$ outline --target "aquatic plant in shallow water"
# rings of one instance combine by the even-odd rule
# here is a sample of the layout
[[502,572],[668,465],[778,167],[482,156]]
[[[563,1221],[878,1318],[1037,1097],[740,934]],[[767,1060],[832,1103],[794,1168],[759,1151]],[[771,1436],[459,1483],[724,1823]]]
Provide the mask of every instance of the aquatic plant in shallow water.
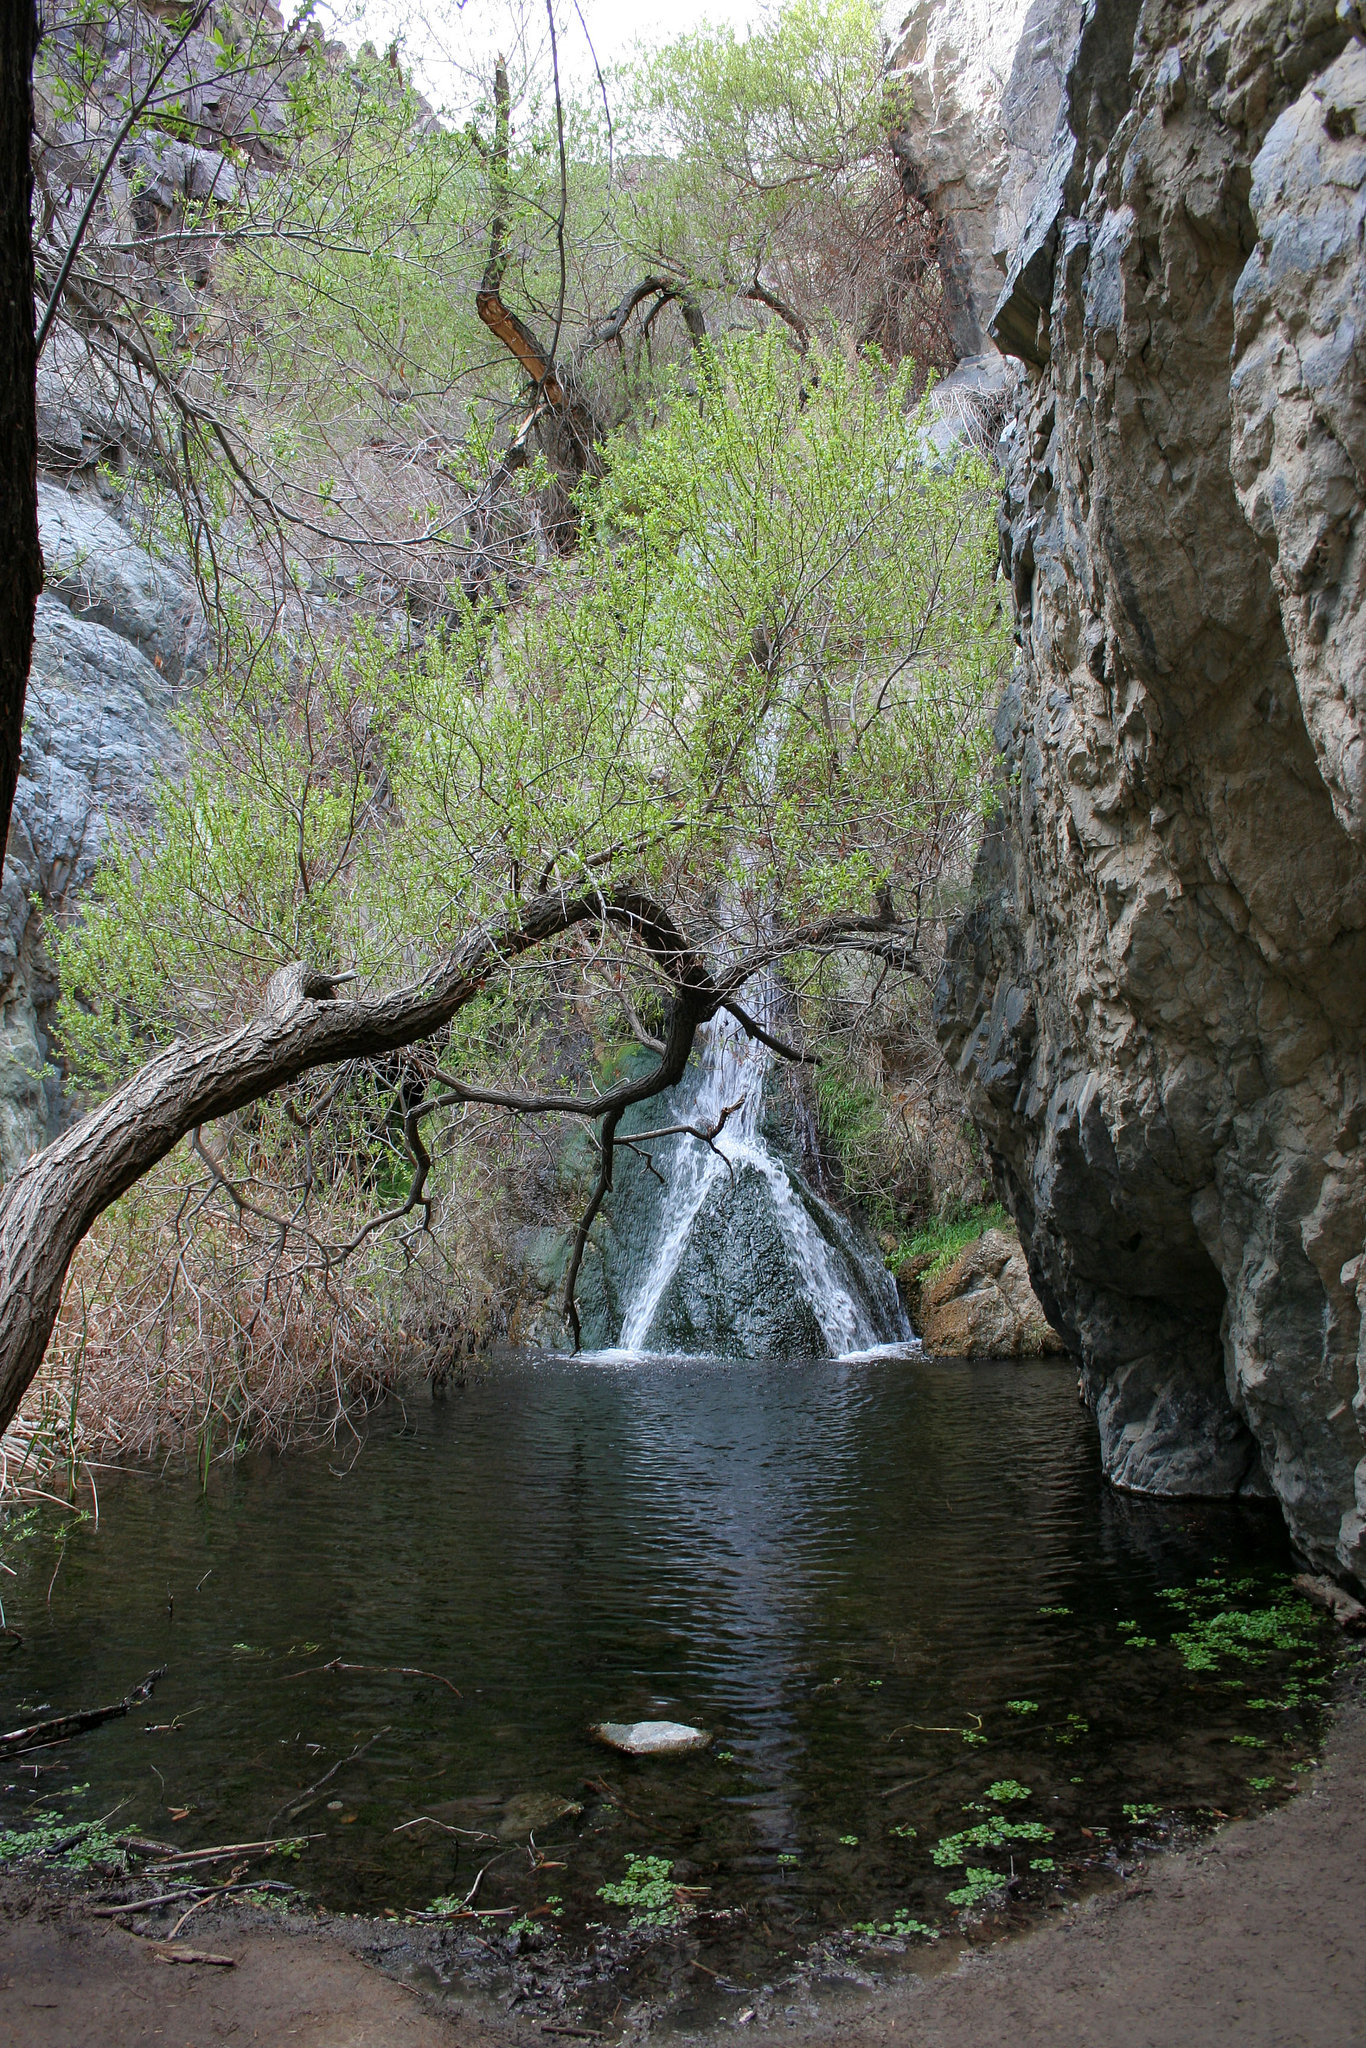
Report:
[[1036,1822],[1010,1822],[998,1817],[994,1818],[940,1839],[932,1853],[932,1860],[939,1868],[952,1867],[966,1862],[968,1851],[1002,1847],[1014,1842],[1048,1842],[1054,1840],[1054,1830]]
[[681,1893],[684,1889],[671,1882],[672,1862],[655,1856],[628,1858],[625,1878],[600,1886],[597,1895],[607,1903],[630,1909],[632,1927],[668,1927],[677,1925],[689,1910]]
[[[1256,1581],[1246,1577],[1230,1583],[1221,1576],[1207,1576],[1191,1588],[1167,1588],[1159,1596],[1184,1617],[1187,1626],[1174,1632],[1171,1639],[1188,1671],[1213,1672],[1224,1658],[1250,1665],[1261,1665],[1275,1652],[1315,1648],[1314,1629],[1319,1617],[1309,1602],[1296,1594],[1288,1581],[1282,1580],[1272,1603],[1259,1607],[1233,1606],[1229,1601],[1255,1590]],[[1322,1680],[1292,1680],[1288,1682],[1286,1704],[1300,1704],[1305,1686]]]
[[108,1831],[101,1820],[77,1822],[57,1813],[42,1818],[36,1826],[26,1830],[0,1830],[0,1865],[40,1856],[49,1864],[69,1869],[86,1870],[101,1864],[117,1864],[123,1868],[127,1850],[126,1842]]

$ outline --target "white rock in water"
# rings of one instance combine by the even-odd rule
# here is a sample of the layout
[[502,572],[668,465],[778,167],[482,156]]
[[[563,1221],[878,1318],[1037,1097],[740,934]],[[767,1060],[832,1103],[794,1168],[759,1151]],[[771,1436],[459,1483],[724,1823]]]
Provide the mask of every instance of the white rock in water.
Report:
[[711,1733],[686,1724],[664,1720],[624,1724],[609,1722],[594,1725],[591,1732],[614,1749],[630,1755],[659,1755],[682,1754],[705,1748],[712,1739]]

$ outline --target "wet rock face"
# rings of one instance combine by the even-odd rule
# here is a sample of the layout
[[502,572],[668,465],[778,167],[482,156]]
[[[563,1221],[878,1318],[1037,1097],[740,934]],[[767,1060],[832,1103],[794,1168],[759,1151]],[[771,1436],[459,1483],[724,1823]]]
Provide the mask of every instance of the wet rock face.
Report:
[[1068,76],[1069,127],[1013,263],[993,330],[1030,368],[1007,444],[1003,540],[1021,651],[996,727],[1004,766],[1002,817],[979,862],[975,905],[956,935],[936,997],[940,1040],[967,1084],[1049,1316],[1081,1361],[1108,1471],[1120,1485],[1167,1495],[1274,1492],[1304,1553],[1328,1570],[1366,1580],[1366,1472],[1361,1310],[1366,1293],[1366,857],[1366,768],[1362,748],[1366,423],[1362,354],[1366,54],[1331,0],[1092,2]]
[[187,585],[167,565],[153,559],[97,501],[39,482],[39,514],[48,589],[38,601],[19,778],[0,892],[0,1173],[10,1174],[55,1132],[63,1115],[59,1079],[49,1060],[50,1019],[58,988],[42,925],[66,914],[93,875],[110,831],[122,821],[146,822],[154,771],[180,761],[180,745],[170,721],[173,682],[201,671],[206,648],[201,616]]
[[992,1228],[967,1247],[943,1272],[922,1283],[918,1291],[916,1325],[926,1351],[939,1356],[1025,1358],[1060,1354],[1065,1346],[1048,1322],[1033,1290],[1022,1246],[1015,1234]]

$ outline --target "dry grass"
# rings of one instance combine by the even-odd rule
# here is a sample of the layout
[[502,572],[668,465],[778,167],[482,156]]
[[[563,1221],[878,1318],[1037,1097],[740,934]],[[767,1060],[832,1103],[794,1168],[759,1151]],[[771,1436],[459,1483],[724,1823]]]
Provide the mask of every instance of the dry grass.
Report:
[[[504,1330],[510,1310],[509,1277],[492,1229],[492,1204],[447,1186],[436,1202],[430,1229],[400,1237],[378,1232],[353,1259],[329,1266],[316,1256],[315,1240],[341,1241],[363,1220],[359,1192],[344,1187],[309,1209],[310,1237],[281,1238],[255,1217],[241,1212],[183,1150],[102,1218],[79,1250],[44,1367],[1,1445],[0,1490],[43,1483],[45,1473],[168,1457],[194,1459],[202,1468],[247,1449],[282,1450],[354,1434],[365,1411],[409,1379],[444,1378]],[[269,1193],[258,1170],[250,1184],[253,1200]]]

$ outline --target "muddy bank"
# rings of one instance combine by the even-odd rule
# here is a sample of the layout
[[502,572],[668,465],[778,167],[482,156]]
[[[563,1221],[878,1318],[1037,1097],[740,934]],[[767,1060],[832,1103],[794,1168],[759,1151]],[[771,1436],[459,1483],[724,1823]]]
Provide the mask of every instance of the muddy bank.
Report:
[[[669,2013],[670,2029],[695,2036],[742,2031],[750,2042],[850,2043],[859,2048],[912,2039],[918,2048],[980,2048],[980,2043],[1073,2044],[1073,2048],[1232,2048],[1348,2048],[1366,2040],[1366,1937],[1358,1897],[1366,1818],[1366,1658],[1357,1651],[1343,1673],[1338,1715],[1309,1790],[1278,1811],[1229,1827],[1197,1848],[1131,1865],[1124,1881],[1022,1939],[1002,1940],[987,1923],[969,1944],[916,1957],[926,1974],[815,1986],[809,1978],[718,2002],[705,1993]],[[215,2040],[325,2047],[459,2048],[476,2041],[516,2048],[574,2038],[639,2040],[659,2008],[631,2004],[590,2033],[573,2009],[519,2013],[513,1999],[439,2003],[411,1932],[390,1923],[203,1910],[191,1946],[233,1958],[234,1968],[166,1964],[153,1942],[90,1915],[91,1897],[11,1874],[0,1890],[0,2048],[75,2048],[159,2042],[167,2048],[200,2048]],[[383,1955],[410,1980],[400,1981],[370,1960]]]

